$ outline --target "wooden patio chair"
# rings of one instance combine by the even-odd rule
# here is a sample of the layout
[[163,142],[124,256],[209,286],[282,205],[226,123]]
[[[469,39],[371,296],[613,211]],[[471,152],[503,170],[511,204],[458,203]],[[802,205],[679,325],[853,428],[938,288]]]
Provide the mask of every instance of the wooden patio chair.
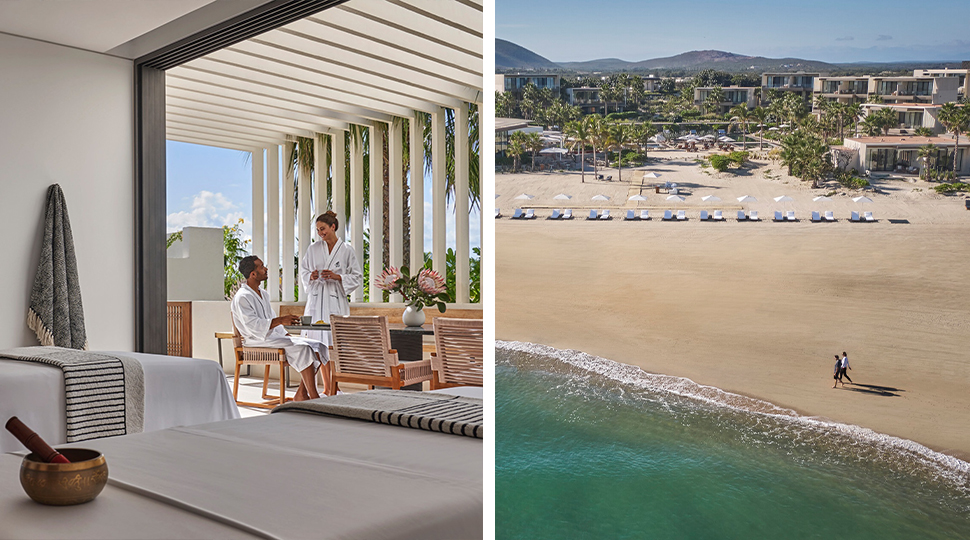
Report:
[[432,353],[431,362],[433,376],[431,383],[431,390],[463,386],[483,387],[483,319],[461,319],[437,317],[433,319],[436,352]]
[[334,391],[337,383],[344,382],[363,384],[372,390],[374,386],[389,387],[398,391],[403,386],[430,381],[432,377],[430,360],[399,362],[397,350],[391,349],[390,335],[386,316],[345,316],[331,315],[331,329],[333,344],[330,353],[333,372]]
[[[233,392],[234,399],[238,405],[271,409],[293,399],[285,397],[285,381],[289,370],[284,348],[248,347],[243,345],[241,336],[233,321],[233,340],[235,355],[235,362]],[[264,365],[264,374],[262,392],[262,397],[265,401],[260,403],[238,401],[238,394],[240,368],[244,365]],[[268,386],[270,367],[274,364],[278,365],[280,377],[280,391],[278,396],[268,395]]]

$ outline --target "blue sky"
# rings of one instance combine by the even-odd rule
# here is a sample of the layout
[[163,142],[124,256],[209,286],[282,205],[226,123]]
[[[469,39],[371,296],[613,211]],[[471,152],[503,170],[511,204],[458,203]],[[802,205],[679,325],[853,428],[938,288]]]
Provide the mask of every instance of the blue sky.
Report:
[[740,54],[773,58],[792,57],[829,62],[946,61],[970,60],[970,0],[939,0],[931,3],[896,0],[814,0],[810,1],[758,0],[663,2],[644,0],[607,0],[600,2],[573,0],[495,0],[496,37],[511,41],[553,61],[579,61],[608,58],[636,61],[670,56],[694,50],[720,50]]
[[[235,224],[241,217],[245,221],[243,228],[246,238],[251,238],[252,212],[252,181],[251,164],[248,153],[180,142],[167,141],[167,232],[174,232],[186,226],[218,227]],[[430,220],[431,210],[431,177],[425,176],[425,201],[425,251],[431,251],[432,224]],[[470,247],[480,246],[480,230],[477,209],[470,217]],[[447,246],[453,248],[455,244],[455,219],[453,206],[449,205],[447,224]]]

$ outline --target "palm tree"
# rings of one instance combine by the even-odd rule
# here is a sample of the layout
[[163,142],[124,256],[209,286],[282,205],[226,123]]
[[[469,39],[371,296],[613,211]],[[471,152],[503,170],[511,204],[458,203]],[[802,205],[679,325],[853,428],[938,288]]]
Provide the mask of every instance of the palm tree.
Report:
[[631,140],[636,142],[645,159],[647,158],[647,149],[650,138],[657,134],[657,129],[648,120],[647,122],[633,126],[631,130]]
[[581,151],[581,182],[585,183],[585,149],[586,143],[589,139],[589,135],[587,123],[582,121],[572,121],[567,124],[565,131],[565,135],[570,138],[570,149],[574,149],[578,145]]
[[632,134],[629,126],[621,123],[612,123],[607,125],[605,131],[604,144],[610,149],[615,149],[618,154],[618,181],[622,181],[622,151],[625,145],[629,144]]
[[762,107],[756,107],[752,112],[752,116],[758,121],[759,133],[759,151],[763,149],[763,135],[764,127],[768,119],[771,114],[768,108]]
[[512,156],[514,160],[513,165],[513,172],[517,172],[519,170],[521,157],[525,150],[526,138],[526,133],[521,131],[512,131],[509,137],[508,145],[506,149],[506,153]]
[[601,134],[603,125],[603,120],[601,116],[597,114],[592,114],[583,118],[583,121],[586,125],[586,129],[589,137],[588,142],[591,144],[593,152],[593,170],[594,178],[597,172],[596,155],[596,149],[602,138]]
[[746,136],[748,125],[752,117],[752,114],[745,103],[742,103],[737,105],[730,110],[730,114],[732,114],[730,125],[739,125],[742,130],[742,140],[743,150],[746,150]]
[[535,166],[536,154],[544,148],[539,132],[531,132],[526,134],[523,142],[524,149],[531,152],[532,160],[532,172],[535,172]]
[[920,172],[920,178],[926,178],[927,171],[930,167],[930,160],[932,159],[934,166],[938,155],[938,147],[931,143],[918,148],[918,158],[924,163],[924,167]]
[[726,99],[721,85],[717,85],[712,88],[705,101],[704,106],[709,113],[717,113],[720,108],[720,104]]
[[965,104],[958,108],[954,103],[950,102],[943,105],[940,110],[938,116],[939,121],[943,124],[947,131],[953,133],[955,137],[955,146],[953,154],[953,169],[955,175],[957,172],[957,161],[959,150],[959,138],[961,133],[966,133],[970,128],[970,105]]
[[805,181],[812,180],[812,188],[817,188],[819,180],[825,177],[832,166],[829,154],[829,147],[822,138],[806,130],[801,130],[785,136],[782,140],[782,150],[781,154],[782,164],[788,167],[790,175],[795,176]]

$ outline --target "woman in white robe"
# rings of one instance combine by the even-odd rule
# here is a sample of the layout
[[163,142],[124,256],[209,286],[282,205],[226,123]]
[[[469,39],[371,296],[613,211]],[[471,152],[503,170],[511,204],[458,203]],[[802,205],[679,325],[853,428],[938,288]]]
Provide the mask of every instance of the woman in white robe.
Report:
[[[307,300],[304,315],[310,317],[312,322],[322,321],[329,323],[331,314],[342,315],[350,315],[348,295],[362,284],[363,278],[361,266],[351,245],[338,239],[335,233],[339,225],[335,212],[329,211],[317,217],[315,224],[320,240],[310,245],[301,261],[300,278],[307,295]],[[332,345],[330,331],[305,331],[301,335]]]

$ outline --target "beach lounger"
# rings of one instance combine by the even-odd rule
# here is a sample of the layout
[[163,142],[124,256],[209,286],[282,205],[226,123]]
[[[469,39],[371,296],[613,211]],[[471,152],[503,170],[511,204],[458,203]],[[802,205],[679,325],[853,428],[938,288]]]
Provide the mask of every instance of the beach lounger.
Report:
[[674,219],[672,215],[672,214],[671,210],[665,210],[662,220],[666,221]]
[[648,210],[642,210],[639,217],[640,220],[650,220],[649,214]]
[[500,218],[501,216],[501,212],[499,208],[495,208],[495,218]]
[[605,180],[608,181],[612,181],[612,176],[610,175],[611,176],[607,176]]
[[858,222],[860,221],[858,212],[853,211],[852,213],[851,211],[850,221],[853,222]]
[[837,220],[834,216],[833,211],[825,211],[823,216],[825,221],[830,222],[834,222]]
[[569,220],[573,219],[572,210],[570,209],[565,209],[562,216],[561,215],[561,219],[568,220]]
[[709,215],[707,211],[706,210],[702,210],[700,214],[700,220],[702,221],[706,221],[709,219]]
[[625,220],[636,220],[637,218],[634,210],[631,209],[627,211],[626,215]]
[[714,211],[713,219],[716,221],[724,221],[725,219],[723,215],[721,210],[716,210],[718,211]]
[[781,222],[785,220],[781,211],[775,211],[774,213],[774,217],[773,221],[777,222]]
[[522,209],[520,208],[516,208],[513,215],[510,219],[522,219],[524,215]]
[[753,221],[759,221],[760,219],[757,211],[752,210],[749,215],[748,220]]
[[685,210],[678,210],[677,213],[677,220],[687,220]]
[[607,220],[611,219],[610,213],[610,209],[605,209],[600,213],[599,218],[601,220]]
[[561,215],[559,210],[558,209],[554,209],[552,213],[547,219],[551,219],[555,220],[560,219]]
[[589,216],[585,219],[589,220],[593,220],[597,219],[597,217],[598,211],[594,209],[590,211]]
[[823,220],[822,219],[819,212],[817,211],[813,211],[811,215],[811,221],[814,222],[820,222]]
[[737,212],[737,220],[739,221],[743,221],[747,220],[747,217],[742,209]]
[[535,219],[535,213],[534,209],[528,209],[526,212],[525,217],[524,215],[523,219],[531,220],[529,219]]
[[865,211],[863,215],[863,220],[869,222],[874,222],[876,221],[873,216],[871,211]]
[[788,221],[797,221],[794,210],[791,210],[787,212],[785,219]]

